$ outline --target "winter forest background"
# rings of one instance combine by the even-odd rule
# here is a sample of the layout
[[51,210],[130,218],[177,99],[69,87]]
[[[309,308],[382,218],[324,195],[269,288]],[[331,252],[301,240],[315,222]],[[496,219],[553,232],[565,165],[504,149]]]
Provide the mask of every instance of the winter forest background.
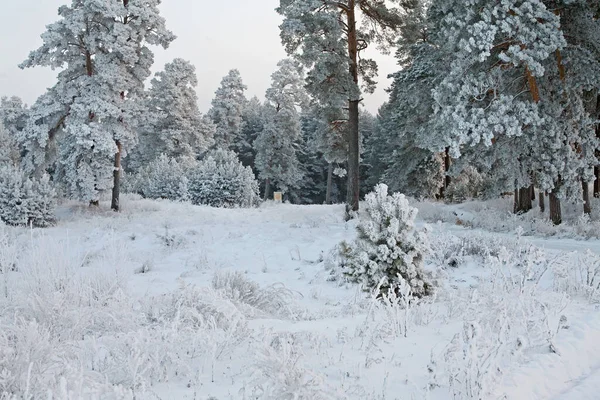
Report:
[[[151,77],[152,47],[168,47],[175,39],[155,4],[148,6],[142,19],[128,2],[99,6],[84,1],[60,9],[60,21],[48,26],[41,45],[19,67],[43,66],[61,69],[55,84],[29,107],[18,96],[2,98],[1,112],[5,141],[3,163],[21,170],[3,173],[35,181],[45,175],[61,196],[96,204],[111,192],[113,209],[117,210],[120,191],[137,192],[145,197],[192,201],[196,204],[249,205],[280,190],[286,200],[296,204],[346,203],[356,212],[359,200],[380,182],[409,196],[459,202],[472,198],[491,199],[514,192],[514,213],[528,212],[537,196],[541,213],[548,202],[549,218],[556,224],[562,223],[561,204],[581,204],[584,213],[591,214],[591,197],[600,195],[596,124],[598,64],[595,4],[577,1],[455,4],[449,1],[406,1],[396,3],[354,1],[345,5],[319,1],[283,2],[276,11],[282,16],[281,40],[290,58],[280,61],[263,99],[245,97],[246,86],[238,70],[232,68],[222,80],[209,110],[198,110],[195,67],[183,59],[175,59]],[[376,45],[380,52],[395,54],[398,65],[387,100],[375,117],[361,107],[363,93],[372,93],[376,87],[377,63],[361,54]],[[237,161],[252,172],[242,173]]]
[[[29,105],[16,94],[0,98],[0,400],[100,398],[113,399],[167,398],[222,399],[389,399],[403,392],[412,399],[583,398],[600,385],[600,199],[600,0],[281,0],[273,13],[280,17],[279,38],[287,57],[278,62],[263,97],[250,96],[240,69],[226,70],[207,110],[198,105],[198,95],[206,90],[194,64],[182,57],[155,66],[155,52],[178,42],[159,0],[66,0],[55,21],[45,27],[40,43],[18,66],[23,69],[46,67],[57,73],[52,85]],[[376,53],[393,57],[396,71],[382,84]],[[385,86],[386,100],[373,115],[363,103],[378,87]],[[285,205],[272,202],[274,192],[282,192]]]

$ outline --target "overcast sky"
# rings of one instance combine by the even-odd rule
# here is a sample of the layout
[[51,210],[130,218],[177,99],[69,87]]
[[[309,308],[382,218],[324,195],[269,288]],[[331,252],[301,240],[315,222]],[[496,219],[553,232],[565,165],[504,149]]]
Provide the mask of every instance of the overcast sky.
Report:
[[[222,77],[231,69],[236,68],[240,70],[243,79],[248,88],[247,97],[255,95],[262,99],[270,83],[270,75],[275,70],[277,62],[286,56],[280,41],[278,27],[282,19],[274,10],[280,0],[240,0],[218,1],[196,0],[163,0],[161,11],[167,22],[167,27],[179,36],[166,51],[158,48],[152,48],[155,52],[154,72],[162,69],[165,63],[177,57],[189,60],[196,66],[199,84],[197,89],[200,111],[206,112]],[[58,19],[57,10],[60,5],[67,4],[69,0],[4,1],[0,18],[0,96],[15,95],[22,97],[26,103],[30,104],[49,87],[54,84],[56,72],[48,68],[37,67],[33,69],[21,70],[17,67],[27,56],[30,51],[36,49],[41,43],[40,35],[46,25]],[[374,49],[372,57],[379,61],[380,69],[378,90],[374,95],[365,97],[365,106],[373,113],[388,98],[384,91],[389,85],[388,74],[396,70],[395,63],[392,57],[378,55]]]

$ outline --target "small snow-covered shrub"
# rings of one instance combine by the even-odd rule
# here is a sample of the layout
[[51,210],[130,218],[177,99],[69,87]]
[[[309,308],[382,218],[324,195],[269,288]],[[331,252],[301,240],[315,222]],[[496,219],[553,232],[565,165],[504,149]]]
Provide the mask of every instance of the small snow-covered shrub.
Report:
[[225,150],[215,150],[207,155],[190,173],[188,187],[191,200],[193,204],[206,205],[217,207],[249,207],[255,205],[258,201],[259,196],[257,180],[250,167],[244,167],[234,152]]
[[316,373],[305,367],[302,362],[302,354],[300,348],[294,344],[294,336],[284,335],[271,335],[265,336],[264,343],[255,351],[256,359],[253,372],[254,378],[252,382],[253,386],[251,393],[253,398],[268,400],[336,400],[348,399],[345,395],[333,389],[328,386],[326,377]]
[[418,210],[411,207],[404,195],[396,193],[390,196],[387,191],[387,185],[381,184],[376,187],[374,192],[368,194],[365,199],[365,205],[357,228],[358,236],[354,243],[350,244],[346,253],[343,268],[345,274],[350,281],[362,284],[363,288],[370,291],[380,286],[381,293],[385,293],[398,282],[400,277],[410,285],[413,297],[421,297],[431,294],[433,290],[431,279],[423,268],[423,258],[428,248],[426,232],[415,230],[415,218]]
[[142,195],[147,198],[154,199],[167,199],[177,201],[184,201],[188,199],[188,180],[185,174],[185,163],[181,163],[174,159],[170,159],[164,154],[148,165],[140,169],[137,174],[129,178],[128,190]]
[[48,176],[44,176],[40,179],[29,179],[21,170],[11,166],[5,166],[0,169],[0,219],[7,224],[16,226],[21,225],[27,225],[31,224],[37,227],[45,227],[51,225],[55,222],[56,194],[49,181]]
[[335,246],[326,256],[323,261],[325,270],[329,272],[328,281],[335,282],[342,286],[348,282],[348,277],[344,273],[344,266],[350,253],[350,249],[347,242],[342,242]]
[[574,295],[581,295],[586,297],[591,302],[600,302],[600,257],[592,252],[588,249],[585,253],[579,253],[575,252],[566,254],[555,262],[552,269],[554,276],[554,282],[555,290],[565,292]]
[[212,288],[217,291],[220,295],[229,299],[237,305],[245,309],[245,315],[261,314],[285,316],[291,316],[290,301],[293,293],[282,285],[273,285],[263,288],[258,284],[249,280],[239,271],[234,272],[219,272],[214,275],[212,282]]

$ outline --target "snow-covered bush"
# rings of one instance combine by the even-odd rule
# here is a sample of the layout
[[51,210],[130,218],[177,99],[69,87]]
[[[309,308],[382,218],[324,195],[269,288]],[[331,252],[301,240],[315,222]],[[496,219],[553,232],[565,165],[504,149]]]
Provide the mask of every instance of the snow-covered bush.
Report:
[[253,386],[251,393],[252,398],[271,400],[337,400],[348,399],[344,394],[328,386],[326,377],[312,371],[303,365],[301,349],[295,344],[293,335],[277,335],[271,334],[265,336],[263,343],[255,350],[256,358],[253,374],[254,378],[252,382]]
[[565,292],[574,295],[584,296],[591,302],[595,303],[600,302],[600,257],[592,252],[588,249],[585,253],[572,252],[564,255],[555,261],[553,265],[552,271],[554,275],[554,284],[555,290]]
[[27,225],[31,224],[37,227],[45,227],[55,223],[56,194],[49,181],[48,175],[38,179],[29,179],[21,170],[11,166],[5,166],[0,169],[0,220],[10,225]]
[[133,192],[138,193],[147,198],[156,199],[167,199],[177,201],[184,201],[188,199],[188,180],[185,174],[186,163],[180,162],[174,159],[170,159],[164,154],[146,166],[142,168],[133,176],[129,180],[128,189]]
[[431,279],[423,268],[423,258],[428,248],[426,231],[415,230],[415,218],[418,210],[410,206],[404,195],[396,193],[390,196],[386,185],[378,184],[374,191],[366,196],[364,209],[357,227],[358,237],[345,251],[343,270],[350,280],[361,284],[365,290],[372,290],[379,287],[383,294],[400,281],[399,276],[410,285],[413,296],[420,297],[431,294],[433,289],[433,285]]
[[251,168],[243,166],[234,152],[220,149],[208,154],[190,173],[188,187],[190,198],[193,204],[206,205],[217,207],[250,207],[257,203],[259,196],[258,183]]
[[290,301],[293,293],[282,285],[273,285],[263,288],[258,284],[246,278],[244,274],[238,271],[233,272],[219,272],[214,275],[212,282],[212,288],[217,291],[220,295],[230,300],[240,308],[244,310],[244,314],[248,316],[263,315],[275,315],[283,317],[289,317],[292,313],[290,306]]

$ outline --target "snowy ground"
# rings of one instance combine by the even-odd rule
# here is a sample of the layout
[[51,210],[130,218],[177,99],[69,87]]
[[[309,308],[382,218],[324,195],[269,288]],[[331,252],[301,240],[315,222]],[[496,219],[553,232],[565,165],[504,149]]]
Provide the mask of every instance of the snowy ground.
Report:
[[[44,230],[1,228],[0,241],[0,399],[22,398],[89,399],[358,399],[596,399],[600,380],[600,316],[596,305],[600,297],[600,241],[534,237],[529,230],[469,228],[448,218],[429,226],[432,250],[426,265],[437,277],[440,286],[435,297],[405,307],[400,298],[381,302],[347,284],[331,267],[329,252],[338,242],[354,238],[354,222],[344,223],[342,206],[299,206],[267,204],[253,210],[228,210],[126,198],[120,215],[70,204],[61,207],[59,226]],[[470,212],[474,209],[426,203],[423,212],[427,219]]]

